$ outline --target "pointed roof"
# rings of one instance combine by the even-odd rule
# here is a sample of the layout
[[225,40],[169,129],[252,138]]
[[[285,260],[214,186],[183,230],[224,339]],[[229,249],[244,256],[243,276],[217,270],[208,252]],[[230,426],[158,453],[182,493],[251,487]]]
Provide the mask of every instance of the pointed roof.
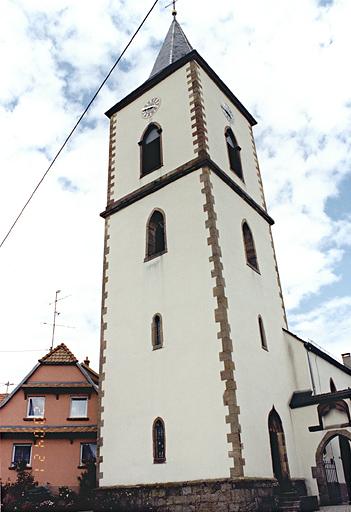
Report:
[[189,42],[180,25],[174,16],[173,20],[170,27],[163,44],[157,57],[151,73],[150,78],[157,74],[171,64],[177,61],[192,51],[193,49]]
[[77,359],[64,343],[61,343],[42,358],[38,361],[41,363],[46,364],[73,364],[77,362]]

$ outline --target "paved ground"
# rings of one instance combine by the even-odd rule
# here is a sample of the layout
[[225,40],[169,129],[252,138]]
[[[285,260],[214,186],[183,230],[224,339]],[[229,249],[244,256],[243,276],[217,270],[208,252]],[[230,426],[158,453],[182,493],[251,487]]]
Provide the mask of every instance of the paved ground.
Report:
[[338,505],[340,506],[320,507],[320,511],[325,512],[351,512],[351,505]]

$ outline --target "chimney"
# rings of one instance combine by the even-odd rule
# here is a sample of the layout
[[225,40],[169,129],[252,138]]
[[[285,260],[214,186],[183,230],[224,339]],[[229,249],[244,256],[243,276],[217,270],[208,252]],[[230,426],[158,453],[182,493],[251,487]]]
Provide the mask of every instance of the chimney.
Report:
[[342,355],[343,363],[346,367],[351,369],[351,354],[349,353],[345,353],[343,354]]
[[[84,359],[84,363],[87,367],[88,366],[90,365],[90,361],[87,355],[85,361]],[[349,354],[348,354],[349,356],[351,355]]]

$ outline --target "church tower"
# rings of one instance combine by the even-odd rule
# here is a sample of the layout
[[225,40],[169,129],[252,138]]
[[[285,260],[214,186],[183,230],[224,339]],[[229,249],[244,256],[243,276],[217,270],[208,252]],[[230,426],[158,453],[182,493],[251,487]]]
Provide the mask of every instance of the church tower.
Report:
[[[160,487],[173,488],[178,501],[168,500],[167,505],[188,504],[187,497],[201,495],[201,485],[212,488],[219,482],[225,482],[248,500],[271,494],[275,479],[299,475],[288,402],[295,383],[282,330],[287,325],[271,231],[273,220],[267,213],[252,128],[257,122],[215,72],[191,46],[175,16],[148,80],[109,110],[110,141],[107,208],[101,215],[105,220],[101,353],[101,409],[99,459],[99,485],[101,489],[136,489],[150,504],[161,496]],[[271,445],[274,434],[282,454],[279,468],[272,463]],[[208,503],[203,510],[213,510]]]

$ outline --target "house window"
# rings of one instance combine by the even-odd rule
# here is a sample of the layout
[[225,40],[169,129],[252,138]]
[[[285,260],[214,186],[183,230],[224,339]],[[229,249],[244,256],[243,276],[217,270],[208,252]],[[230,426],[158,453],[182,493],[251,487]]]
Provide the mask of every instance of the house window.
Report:
[[71,400],[71,406],[70,417],[73,418],[85,418],[87,417],[87,413],[88,399],[85,397],[72,397]]
[[243,238],[246,257],[247,263],[251,267],[258,272],[259,272],[258,264],[255,246],[253,236],[251,231],[246,221],[245,221],[242,226]]
[[262,348],[268,351],[268,347],[266,337],[265,331],[262,318],[259,315],[258,320],[259,328],[261,343]]
[[27,417],[30,418],[44,417],[45,402],[45,398],[43,397],[28,397],[27,413]]
[[163,344],[163,336],[162,319],[161,315],[157,313],[158,314],[155,314],[152,320],[152,343],[153,349],[155,349],[162,348]]
[[157,418],[153,424],[153,456],[155,464],[164,463],[166,462],[165,441],[165,428],[163,420],[161,418]]
[[86,465],[90,462],[96,462],[96,443],[81,443],[80,458],[80,465],[82,466]]
[[232,130],[228,128],[225,133],[226,142],[227,146],[229,161],[231,170],[243,181],[243,173],[242,169],[240,153],[241,149],[237,142]]
[[146,260],[147,260],[160,255],[166,252],[166,239],[165,218],[164,214],[159,210],[155,210],[152,214],[149,220],[147,225],[146,242]]
[[162,165],[161,137],[162,130],[157,124],[152,123],[148,127],[139,143],[141,150],[141,177],[161,167]]
[[28,466],[30,466],[31,462],[31,449],[32,445],[30,444],[14,444],[13,448],[12,459],[12,466],[16,466],[18,464],[22,462],[26,464]]

